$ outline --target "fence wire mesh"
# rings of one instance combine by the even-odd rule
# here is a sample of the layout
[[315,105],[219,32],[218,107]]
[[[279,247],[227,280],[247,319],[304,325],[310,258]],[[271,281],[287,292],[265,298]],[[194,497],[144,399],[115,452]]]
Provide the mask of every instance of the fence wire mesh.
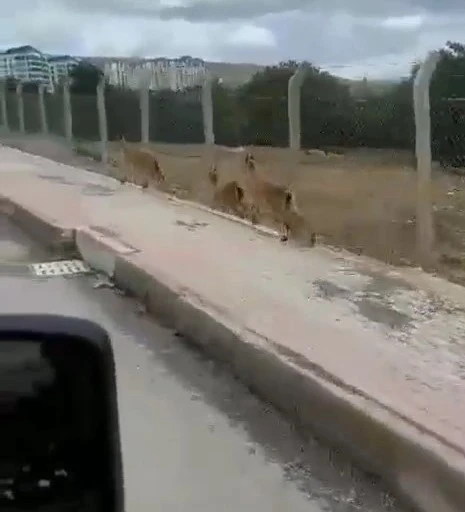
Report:
[[29,92],[24,92],[23,95],[24,109],[25,129],[26,133],[36,133],[40,132],[41,128],[40,114],[39,105],[39,97],[37,93]]
[[[396,264],[416,263],[416,215],[417,187],[415,149],[416,130],[413,100],[414,69],[408,78],[379,89],[362,80],[355,83],[311,67],[307,70],[300,92],[300,152],[289,152],[291,116],[289,110],[289,81],[296,69],[294,62],[259,71],[248,83],[232,87],[213,80],[212,89],[213,129],[216,146],[249,146],[271,180],[297,190],[302,213],[326,242]],[[210,160],[206,149],[203,104],[206,95],[200,86],[178,91],[165,89],[148,92],[149,142],[155,150],[166,173],[168,190],[182,190],[184,197],[209,204],[212,196],[206,178]],[[453,71],[447,63],[446,68],[439,68],[431,83],[431,144],[434,170],[452,170],[459,174],[465,168],[465,99],[461,96],[465,86],[465,73]],[[435,251],[453,261],[465,252],[465,201],[462,184],[446,172],[433,172],[432,187],[435,226],[437,233]],[[118,138],[123,137],[129,144],[141,144],[143,135],[140,91],[119,89],[107,84],[105,91],[105,105],[110,157],[114,159],[119,151]],[[97,95],[91,87],[86,94],[71,92],[73,153],[99,161],[101,151]],[[63,88],[58,86],[55,93],[44,96],[49,136],[55,135],[70,150],[66,137]],[[39,134],[43,137],[38,93],[25,90],[23,94],[25,135]],[[14,89],[6,92],[6,107],[11,134],[17,134],[20,129],[18,97]],[[239,153],[223,151],[220,164],[223,180],[235,178],[241,165]],[[444,73],[456,77],[445,84]],[[453,276],[452,264],[447,264],[447,272]]]
[[49,132],[54,135],[62,137],[65,135],[64,120],[64,103],[63,96],[62,92],[59,91],[53,94],[45,94],[44,98],[46,114],[47,115],[48,125]]
[[10,130],[15,131],[19,131],[18,102],[16,93],[12,91],[6,91],[6,98],[7,114],[10,127]]
[[98,126],[98,114],[96,96],[94,95],[76,94],[71,94],[71,105],[73,128],[73,136],[75,139],[95,142],[100,140],[100,136]]
[[108,140],[113,141],[123,137],[129,142],[139,142],[141,139],[141,116],[139,94],[135,91],[127,91],[110,88],[105,91],[105,101],[108,130]]
[[201,103],[201,87],[195,87],[180,91],[163,90],[151,92],[149,96],[150,141],[166,143],[189,144],[204,143],[202,106]]

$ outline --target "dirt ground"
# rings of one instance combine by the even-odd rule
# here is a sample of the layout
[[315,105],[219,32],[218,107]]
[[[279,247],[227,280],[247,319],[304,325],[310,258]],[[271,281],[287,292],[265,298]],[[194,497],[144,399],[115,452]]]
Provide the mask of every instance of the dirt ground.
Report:
[[[406,152],[378,150],[351,150],[342,155],[329,157],[292,153],[284,148],[251,148],[259,168],[271,181],[290,186],[295,193],[299,208],[318,235],[320,243],[342,248],[396,265],[418,265],[415,247],[415,223],[416,175],[412,167],[412,155]],[[243,155],[227,152],[218,148],[210,152],[202,145],[177,145],[157,144],[152,146],[166,175],[166,189],[180,197],[210,205],[213,191],[207,180],[209,165],[216,160],[221,182],[240,177]],[[434,217],[436,230],[435,263],[433,270],[455,282],[465,284],[465,183],[462,177],[438,171],[434,173],[433,187]],[[68,149],[54,153],[53,146],[58,143],[23,141],[2,141],[31,152],[77,165],[101,172],[109,172],[90,159],[74,154]],[[85,151],[78,151],[82,154],[96,152],[95,146],[87,145]],[[112,145],[110,152],[116,151],[116,145]]]
[[[351,150],[342,155],[325,156],[306,155],[302,152],[295,154],[286,149],[256,147],[251,149],[261,172],[274,182],[290,186],[295,193],[299,208],[319,237],[320,243],[347,249],[358,254],[363,254],[399,266],[411,265],[418,266],[415,243],[416,175],[412,166],[412,153],[383,150]],[[209,153],[204,146],[181,146],[156,144],[152,146],[167,177],[168,188],[180,197],[211,205],[212,190],[208,183],[207,174],[211,162],[217,161],[220,180],[240,179],[243,155],[231,153],[218,149]],[[438,171],[434,173],[433,192],[436,237],[434,270],[453,281],[465,284],[465,181],[462,177]]]

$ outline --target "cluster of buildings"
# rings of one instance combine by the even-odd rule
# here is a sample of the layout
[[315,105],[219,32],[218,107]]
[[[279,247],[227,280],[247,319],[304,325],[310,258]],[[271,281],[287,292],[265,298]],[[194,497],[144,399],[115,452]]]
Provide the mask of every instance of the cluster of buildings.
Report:
[[204,80],[206,75],[206,67],[204,61],[200,59],[186,56],[176,59],[159,58],[153,59],[146,59],[126,58],[116,59],[90,58],[89,60],[102,69],[110,84],[119,87],[129,89],[136,89],[140,87],[142,81],[146,81],[150,90],[168,89],[175,90],[180,90],[201,84]]
[[113,58],[82,58],[65,55],[50,55],[43,53],[31,46],[27,45],[8,49],[0,54],[0,78],[13,78],[23,82],[32,82],[44,84],[49,92],[53,92],[60,83],[80,61],[86,60],[103,70],[110,84],[127,89],[136,89],[140,87],[142,80],[146,81],[151,90],[165,89],[180,90],[203,83],[206,72],[206,67],[203,60],[186,56],[176,59],[159,58],[155,59]]
[[13,78],[22,82],[33,82],[45,85],[51,93],[63,77],[68,75],[72,68],[77,65],[79,61],[70,56],[53,56],[47,55],[30,46],[22,46],[20,47],[12,48],[0,53],[0,78]]

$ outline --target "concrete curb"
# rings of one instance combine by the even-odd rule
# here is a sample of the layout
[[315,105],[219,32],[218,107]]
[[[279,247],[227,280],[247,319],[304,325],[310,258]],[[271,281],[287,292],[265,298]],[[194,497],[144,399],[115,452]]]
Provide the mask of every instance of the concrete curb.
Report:
[[262,235],[278,239],[280,238],[280,233],[275,230],[259,224],[252,224],[250,221],[222,212],[192,201],[180,199],[164,193],[168,200],[180,205],[185,205],[208,213],[248,227],[256,231]]
[[99,232],[94,229],[87,227],[82,227],[75,231],[74,239],[77,250],[81,257],[93,268],[104,273],[113,278],[115,277],[116,255],[124,255],[133,254],[139,252],[137,249],[130,247],[107,235]]
[[12,202],[8,197],[0,196],[0,212],[9,216],[20,227],[26,231],[31,237],[39,242],[54,254],[65,257],[72,257],[76,256],[76,246],[74,238],[75,237],[73,228],[68,229],[64,228],[56,223],[51,219],[45,219],[40,215],[32,211]]
[[[185,206],[217,216],[238,224],[243,225],[258,232],[259,234],[273,238],[279,239],[281,235],[278,231],[260,224],[254,224],[248,220],[223,212],[193,201],[178,198],[174,194],[158,189],[150,189],[150,193],[154,196],[163,198],[165,200],[181,206]],[[143,191],[142,187],[129,183],[125,183],[124,186],[128,186],[138,190]]]
[[3,211],[48,246],[64,240],[65,245],[70,243],[70,235],[76,249],[91,266],[110,275],[118,286],[144,302],[149,313],[163,318],[167,325],[175,329],[210,356],[227,364],[235,375],[255,393],[278,408],[301,428],[310,430],[345,452],[364,468],[382,477],[400,497],[419,512],[463,512],[465,508],[465,460],[464,453],[439,441],[369,398],[356,393],[350,387],[298,355],[286,350],[276,342],[261,338],[259,334],[241,328],[201,297],[161,273],[157,275],[149,274],[137,265],[137,250],[88,227],[77,227],[73,232],[8,201]]

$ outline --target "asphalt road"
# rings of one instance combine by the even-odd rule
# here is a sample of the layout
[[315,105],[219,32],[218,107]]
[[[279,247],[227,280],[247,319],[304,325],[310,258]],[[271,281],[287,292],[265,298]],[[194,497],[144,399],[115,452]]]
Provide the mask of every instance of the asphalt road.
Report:
[[109,331],[112,337],[117,367],[127,507],[127,512],[219,512],[284,512],[364,512],[403,511],[380,484],[357,471],[338,454],[322,446],[312,438],[303,438],[275,411],[254,397],[222,368],[186,346],[181,339],[146,316],[139,304],[110,288],[99,287],[97,276],[84,276],[39,278],[32,275],[26,264],[30,262],[50,261],[51,257],[16,228],[0,216],[0,312],[48,312],[78,315],[97,321]]

